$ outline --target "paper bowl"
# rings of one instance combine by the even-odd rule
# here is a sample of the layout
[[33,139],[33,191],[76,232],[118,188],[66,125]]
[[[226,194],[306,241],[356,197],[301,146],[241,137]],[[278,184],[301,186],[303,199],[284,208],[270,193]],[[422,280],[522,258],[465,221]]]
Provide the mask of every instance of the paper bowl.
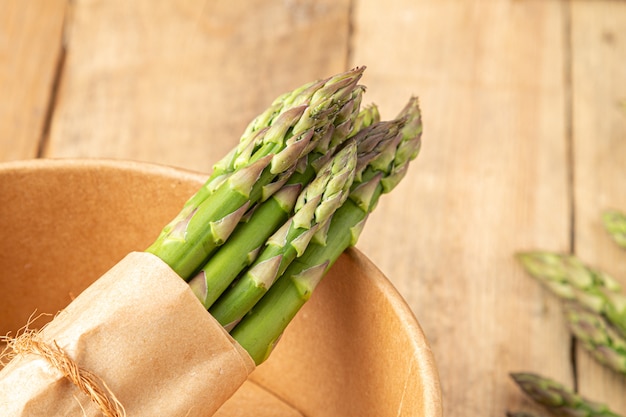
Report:
[[[43,313],[54,314],[129,252],[144,250],[154,239],[163,226],[178,212],[184,202],[206,180],[204,175],[168,167],[124,161],[87,160],[32,160],[0,164],[0,334],[14,333],[34,317]],[[439,383],[431,351],[416,318],[390,283],[358,249],[349,249],[337,262],[285,333],[269,360],[256,369],[242,388],[217,414],[224,416],[413,416],[438,417],[442,415]],[[45,317],[35,322],[38,326],[47,321]]]

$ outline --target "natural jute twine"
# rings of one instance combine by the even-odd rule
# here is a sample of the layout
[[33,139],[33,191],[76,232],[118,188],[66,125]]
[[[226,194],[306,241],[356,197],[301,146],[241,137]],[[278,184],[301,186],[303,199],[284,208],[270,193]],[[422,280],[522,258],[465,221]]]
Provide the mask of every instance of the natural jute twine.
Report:
[[19,355],[33,354],[41,356],[85,394],[97,405],[105,417],[127,417],[124,408],[102,379],[77,365],[54,340],[52,344],[44,343],[38,331],[26,328],[15,339],[8,336],[0,337],[0,342],[6,342],[7,345],[0,356],[0,362],[4,363]]

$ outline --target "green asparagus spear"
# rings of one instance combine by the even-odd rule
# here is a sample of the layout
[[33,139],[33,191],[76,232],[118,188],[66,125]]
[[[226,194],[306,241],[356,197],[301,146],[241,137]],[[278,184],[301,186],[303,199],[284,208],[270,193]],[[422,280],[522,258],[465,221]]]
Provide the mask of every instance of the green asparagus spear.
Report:
[[354,121],[351,133],[349,134],[349,138],[355,135],[363,129],[372,125],[380,121],[380,114],[378,108],[375,104],[369,104],[361,109]]
[[604,226],[607,231],[618,245],[623,248],[626,248],[626,214],[613,210],[603,212],[602,219]]
[[359,162],[368,161],[366,165],[357,166],[357,172],[349,198],[334,214],[324,235],[320,242],[312,242],[301,257],[295,259],[269,290],[246,316],[232,329],[231,334],[248,352],[257,364],[263,362],[269,355],[278,339],[290,321],[309,298],[312,292],[324,275],[345,249],[355,243],[368,215],[375,207],[381,194],[392,190],[406,172],[407,164],[418,155],[420,147],[422,129],[421,118],[417,99],[413,98],[401,113],[396,121],[377,123],[359,132],[355,137],[358,147]]
[[354,177],[356,162],[356,144],[352,141],[321,169],[317,176],[301,193],[296,204],[294,215],[273,235],[269,238],[265,247],[250,268],[236,282],[232,287],[225,292],[209,310],[213,317],[229,331],[256,303],[295,258],[303,253],[315,233],[330,219],[337,208],[341,206],[346,199]]
[[256,208],[248,219],[237,227],[225,243],[209,259],[200,271],[189,282],[190,287],[201,302],[208,309],[235,278],[238,274],[256,258],[256,254],[265,241],[266,237],[275,231],[289,218],[301,189],[301,184],[292,184],[285,186]]
[[167,228],[147,250],[159,257],[184,279],[188,280],[195,274],[217,247],[227,239],[250,206],[256,202],[266,200],[272,192],[285,182],[295,169],[297,162],[317,146],[317,142],[327,125],[333,124],[336,116],[352,96],[363,70],[356,69],[333,77],[320,84],[303,104],[289,109],[280,114],[269,127],[256,132],[253,140],[238,149],[229,163],[234,169],[197,207],[189,206],[183,208],[183,216],[176,216],[182,220]]
[[601,315],[593,311],[586,308],[576,301],[569,301],[564,304],[565,315],[570,329],[573,334],[581,343],[584,348],[600,363],[622,374],[626,374],[626,339],[608,323],[606,319]]
[[[233,233],[228,239],[208,260],[199,272],[189,281],[190,287],[208,310],[222,293],[228,287],[244,268],[254,261],[266,239],[280,227],[288,218],[295,204],[297,196],[315,175],[320,166],[334,155],[329,141],[334,134],[334,141],[339,145],[343,141],[333,126],[329,124],[328,140],[321,139],[317,148],[302,158],[298,166],[303,165],[292,174],[284,187],[269,199],[254,209],[247,217],[246,221],[238,225]],[[377,121],[378,113],[375,106],[370,106],[357,113],[363,90],[356,88],[351,99],[343,107],[336,119],[344,127],[347,120],[360,128],[366,127]]]
[[545,407],[554,415],[561,417],[621,417],[613,412],[605,405],[590,401],[572,391],[561,384],[547,378],[531,373],[512,373],[511,376],[520,388],[535,401]]
[[590,267],[586,265],[575,256],[542,251],[520,252],[516,256],[527,272],[537,279],[559,297],[566,300],[575,300],[593,311],[603,315],[622,335],[626,335],[626,296],[620,292],[620,286],[615,280],[605,273]]

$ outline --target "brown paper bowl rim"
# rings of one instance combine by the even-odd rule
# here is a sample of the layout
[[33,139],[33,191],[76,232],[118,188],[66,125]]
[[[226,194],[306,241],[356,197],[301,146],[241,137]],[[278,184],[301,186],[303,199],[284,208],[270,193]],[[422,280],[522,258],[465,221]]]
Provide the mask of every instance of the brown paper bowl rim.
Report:
[[44,158],[40,159],[32,159],[8,161],[0,163],[0,171],[5,172],[12,171],[16,172],[38,170],[74,169],[79,170],[85,168],[115,170],[138,172],[185,180],[203,182],[208,178],[208,174],[162,164],[151,163],[132,160],[99,158]]

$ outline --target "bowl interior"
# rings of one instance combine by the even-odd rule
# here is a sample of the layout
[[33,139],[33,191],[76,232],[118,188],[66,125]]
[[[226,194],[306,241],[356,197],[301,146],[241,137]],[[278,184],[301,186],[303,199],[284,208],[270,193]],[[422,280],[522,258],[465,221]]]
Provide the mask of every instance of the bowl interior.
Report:
[[[43,313],[54,314],[65,306],[79,293],[129,252],[144,250],[201,184],[207,176],[167,167],[124,161],[86,160],[35,160],[0,164],[0,258],[0,334],[16,333],[33,317]],[[345,415],[374,416],[441,416],[441,403],[438,379],[431,352],[416,319],[389,282],[362,253],[352,248],[338,260],[309,301],[288,328],[269,360],[255,370],[242,390],[224,406],[223,415],[282,415],[330,416]],[[34,323],[41,326],[48,318],[44,317]]]

